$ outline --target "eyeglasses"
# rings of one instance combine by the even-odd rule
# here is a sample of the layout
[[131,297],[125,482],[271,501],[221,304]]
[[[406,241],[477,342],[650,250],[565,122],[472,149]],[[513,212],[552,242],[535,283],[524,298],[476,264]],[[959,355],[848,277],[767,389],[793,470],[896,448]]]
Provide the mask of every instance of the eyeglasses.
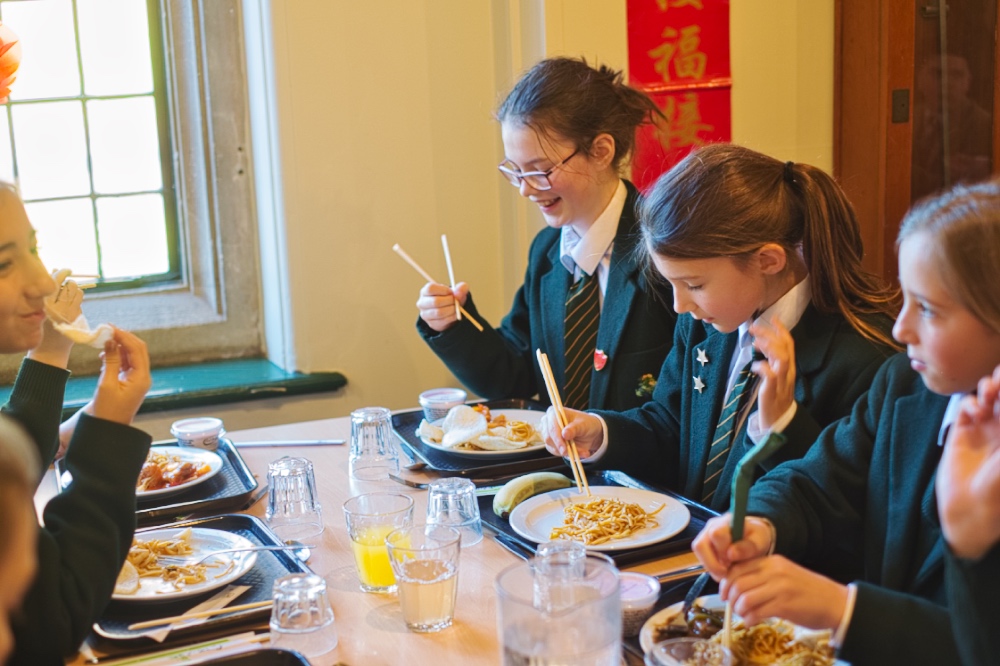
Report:
[[498,166],[498,170],[502,173],[513,186],[519,187],[522,180],[535,190],[549,190],[552,186],[549,178],[555,170],[566,163],[581,151],[578,147],[567,157],[546,171],[532,171],[522,172],[510,161],[506,160]]

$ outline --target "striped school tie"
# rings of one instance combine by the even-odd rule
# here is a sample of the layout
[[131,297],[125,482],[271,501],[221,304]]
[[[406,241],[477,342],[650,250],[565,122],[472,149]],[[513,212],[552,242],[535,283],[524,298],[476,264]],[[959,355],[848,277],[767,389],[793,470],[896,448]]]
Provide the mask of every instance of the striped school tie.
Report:
[[703,488],[702,503],[708,505],[718,487],[720,477],[727,461],[740,411],[746,395],[750,394],[756,377],[751,370],[753,359],[740,370],[728,399],[721,412],[710,449]]
[[591,376],[600,318],[599,281],[595,272],[594,276],[585,274],[569,289],[566,302],[565,333],[565,365],[566,369],[563,402],[566,407],[582,410],[588,409]]

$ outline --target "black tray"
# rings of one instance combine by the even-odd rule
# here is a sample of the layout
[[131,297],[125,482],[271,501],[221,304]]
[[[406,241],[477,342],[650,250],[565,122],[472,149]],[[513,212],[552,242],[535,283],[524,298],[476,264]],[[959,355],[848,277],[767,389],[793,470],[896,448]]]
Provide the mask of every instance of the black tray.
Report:
[[309,666],[309,661],[298,652],[274,648],[263,648],[200,663],[206,664],[232,666]]
[[[590,486],[618,486],[649,490],[673,497],[686,506],[690,512],[690,521],[682,532],[662,542],[638,548],[616,551],[605,551],[619,567],[664,558],[690,549],[690,545],[707,521],[718,514],[710,509],[670,491],[659,488],[635,479],[627,474],[617,471],[596,470],[588,472],[587,479]],[[480,496],[478,499],[482,520],[500,534],[517,549],[526,554],[535,552],[537,544],[523,537],[512,529],[507,519],[500,518],[492,510],[493,496]]]
[[[226,635],[253,628],[267,626],[270,614],[270,608],[253,609],[214,617],[201,624],[172,630],[165,642],[158,643],[143,635],[153,629],[128,630],[128,625],[153,619],[180,615],[220,590],[215,589],[198,596],[175,601],[150,604],[140,604],[112,601],[101,618],[94,625],[93,646],[103,652],[118,650],[145,650],[209,639],[219,635]],[[288,551],[259,551],[253,568],[232,584],[253,586],[232,603],[237,605],[271,600],[273,582],[279,577],[292,573],[311,573],[310,568]],[[248,539],[256,545],[283,545],[258,517],[242,514],[228,514],[220,516],[176,523],[168,527],[201,527],[229,531]]]
[[[220,438],[217,452],[224,461],[222,469],[212,478],[175,495],[138,501],[137,523],[144,526],[189,519],[197,516],[214,515],[244,509],[258,487],[258,481],[247,466],[235,445],[228,438]],[[71,479],[64,471],[61,460],[56,462],[56,476],[61,492]],[[154,441],[153,446],[177,446],[177,440]]]
[[[415,432],[424,416],[422,409],[392,414],[392,421],[394,430],[405,446],[424,462],[428,470],[443,471],[462,477],[474,476],[481,477],[511,475],[552,467],[558,460],[543,449],[527,454],[523,458],[511,459],[484,464],[480,461],[453,455],[430,447],[421,441]],[[516,399],[505,399],[482,402],[491,409],[523,409],[544,412],[548,406],[534,400]]]

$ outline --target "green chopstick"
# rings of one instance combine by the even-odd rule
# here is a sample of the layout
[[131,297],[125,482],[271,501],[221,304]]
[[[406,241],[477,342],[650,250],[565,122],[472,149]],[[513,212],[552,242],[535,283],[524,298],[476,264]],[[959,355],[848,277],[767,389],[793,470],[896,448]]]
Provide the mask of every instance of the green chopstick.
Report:
[[734,544],[743,538],[744,525],[749,492],[753,482],[754,469],[786,443],[786,437],[779,433],[773,433],[749,450],[738,463],[733,477],[730,508],[731,516],[731,539]]

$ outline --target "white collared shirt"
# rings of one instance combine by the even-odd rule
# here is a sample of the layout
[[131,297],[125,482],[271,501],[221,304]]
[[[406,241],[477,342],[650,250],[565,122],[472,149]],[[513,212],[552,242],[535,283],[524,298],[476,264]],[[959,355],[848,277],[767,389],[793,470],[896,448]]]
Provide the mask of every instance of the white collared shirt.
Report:
[[618,230],[618,226],[627,198],[627,189],[623,181],[619,180],[615,193],[606,207],[582,237],[578,233],[570,224],[561,228],[560,249],[560,261],[573,276],[574,283],[581,278],[583,273],[593,275],[596,269],[600,288],[600,305],[602,309],[607,286],[613,243]]

